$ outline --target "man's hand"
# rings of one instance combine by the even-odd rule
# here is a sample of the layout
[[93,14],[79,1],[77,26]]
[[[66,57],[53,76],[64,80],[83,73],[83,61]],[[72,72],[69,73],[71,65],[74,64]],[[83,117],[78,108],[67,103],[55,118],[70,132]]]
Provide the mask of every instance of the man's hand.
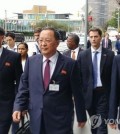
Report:
[[16,122],[20,122],[21,116],[21,112],[19,111],[15,111],[12,116],[13,117],[13,121]]
[[86,122],[78,122],[78,127],[83,128],[85,126]]
[[109,124],[110,128],[115,129],[117,129],[117,124]]

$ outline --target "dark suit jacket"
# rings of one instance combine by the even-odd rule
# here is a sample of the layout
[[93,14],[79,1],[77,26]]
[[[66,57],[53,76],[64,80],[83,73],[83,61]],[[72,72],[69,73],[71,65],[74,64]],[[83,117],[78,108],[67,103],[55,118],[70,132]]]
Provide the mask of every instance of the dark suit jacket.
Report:
[[[71,58],[71,51],[73,50],[68,49],[70,50],[68,50],[64,52],[63,51],[63,55],[67,55],[66,56]],[[81,51],[82,51],[84,50],[79,47],[79,49],[77,58],[77,60],[79,56]]]
[[59,53],[59,54],[56,66],[54,72],[50,81],[50,84],[53,84],[54,82],[59,85],[59,91],[50,91],[49,89],[45,90],[44,88],[43,81],[43,77],[42,68],[43,58],[41,54],[39,56],[39,54],[29,58],[28,59],[26,63],[25,69],[20,82],[19,91],[16,98],[14,106],[14,111],[17,110],[25,110],[28,108],[29,110],[31,125],[31,129],[34,134],[39,134],[40,132],[41,120],[41,116],[43,113],[44,121],[47,133],[56,134],[67,134],[71,133],[73,119],[72,118],[74,107],[73,109],[73,104],[72,93],[74,97],[77,114],[77,119],[80,123],[80,121],[85,121],[86,119],[86,115],[85,111],[84,100],[82,94],[81,86],[80,81],[80,77],[78,71],[75,71],[79,69],[78,68],[77,62]]
[[119,55],[120,53],[120,40],[117,40],[115,44],[115,47],[118,52]]
[[[112,72],[111,85],[111,87],[110,100],[109,105],[110,109],[109,110],[109,119],[117,119],[118,107],[119,105],[120,107],[120,55],[116,56],[115,55],[112,68]],[[120,109],[119,112],[119,117],[118,117],[120,120]]]
[[91,44],[89,39],[87,42],[87,49],[91,47]]
[[[108,48],[106,49],[112,50],[112,43],[110,39],[108,39]],[[105,45],[105,39],[103,39],[102,42],[102,47],[106,46]]]
[[16,88],[18,87],[19,81],[22,71],[21,58],[20,54],[19,54],[15,52],[10,51],[4,48],[3,47],[3,51],[2,54],[0,58],[0,108],[1,106],[0,113],[0,121],[8,121],[12,119],[13,101],[14,103],[15,93],[15,82],[16,84]]
[[[86,109],[89,109],[91,107],[93,95],[93,88],[94,90],[93,80],[92,63],[92,59],[91,48],[88,49],[80,53],[80,57],[79,57],[78,61],[80,65],[80,75],[81,75],[83,91],[85,99]],[[115,53],[110,50],[108,50],[104,48],[102,48],[101,60],[100,65],[100,72],[102,84],[105,89],[106,89],[106,93],[108,97],[109,95],[109,94],[111,86],[110,87],[111,83],[111,75],[112,65],[114,54]]]

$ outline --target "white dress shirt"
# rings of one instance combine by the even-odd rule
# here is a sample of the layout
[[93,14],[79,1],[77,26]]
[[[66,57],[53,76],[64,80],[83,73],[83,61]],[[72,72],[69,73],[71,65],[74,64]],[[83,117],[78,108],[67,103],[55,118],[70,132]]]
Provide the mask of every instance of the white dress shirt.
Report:
[[72,57],[72,51],[75,51],[75,60],[76,60],[78,55],[79,49],[79,47],[75,48],[77,49],[71,50],[71,59]]
[[96,50],[93,48],[92,47],[91,45],[92,60],[93,62],[93,58],[96,51],[99,53],[97,55],[97,60],[98,70],[97,75],[98,73],[97,82],[97,87],[101,87],[102,85],[100,74],[100,65],[101,59],[102,47],[101,46]]
[[[58,57],[58,52],[56,52],[53,56],[49,58],[50,62],[49,61],[50,67],[50,79],[52,77],[54,70],[55,69]],[[47,59],[44,55],[43,57],[43,78],[44,76],[44,70],[47,62],[46,61]]]
[[10,48],[8,44],[6,47],[6,49],[16,52],[17,52],[17,45],[15,44],[13,48]]
[[0,50],[0,58],[3,51],[3,47],[1,45]]
[[24,71],[26,60],[27,59],[23,60],[22,61],[22,67],[23,71]]

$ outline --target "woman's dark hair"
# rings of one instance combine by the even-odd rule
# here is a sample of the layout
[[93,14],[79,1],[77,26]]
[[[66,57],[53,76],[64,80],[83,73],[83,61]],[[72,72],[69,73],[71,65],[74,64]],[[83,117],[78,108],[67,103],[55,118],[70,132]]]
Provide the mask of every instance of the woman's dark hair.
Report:
[[27,50],[28,48],[28,44],[25,42],[21,42],[17,45],[17,49],[19,45],[23,44]]

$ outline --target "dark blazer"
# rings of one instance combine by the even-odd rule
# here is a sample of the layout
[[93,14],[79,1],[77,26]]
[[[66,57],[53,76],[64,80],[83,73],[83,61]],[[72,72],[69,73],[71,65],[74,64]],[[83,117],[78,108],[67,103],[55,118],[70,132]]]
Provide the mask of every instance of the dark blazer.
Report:
[[[13,103],[15,98],[15,93],[17,89],[19,82],[22,71],[21,58],[20,54],[11,51],[6,49],[7,48],[3,48],[3,50],[2,54],[0,58],[0,108],[1,106],[0,113],[0,122],[3,121],[8,121],[12,120]],[[15,86],[15,82],[16,84],[16,89]]]
[[[112,50],[112,43],[110,39],[108,39],[108,48],[106,49]],[[102,42],[102,47],[106,46],[105,45],[105,39],[103,39]]]
[[[83,91],[85,99],[86,109],[89,109],[91,107],[93,95],[93,88],[94,90],[93,80],[92,63],[92,59],[91,48],[88,48],[88,49],[80,53],[80,55],[78,61],[80,65],[80,75],[81,75]],[[108,97],[109,95],[109,94],[111,86],[110,87],[111,83],[111,76],[112,64],[114,56],[114,52],[113,52],[110,50],[103,48],[102,49],[101,59],[100,66],[100,72],[102,84],[103,86],[106,90],[106,93]]]
[[120,54],[120,40],[117,40],[115,44],[115,48],[116,48],[118,54]]
[[[118,55],[114,57],[114,59],[112,69],[111,85],[111,90],[110,97],[109,108],[110,106],[109,111],[109,118],[112,119],[117,119],[117,114],[119,115],[118,119],[120,120],[120,108],[119,110],[119,114],[118,111],[118,107],[120,107],[120,55]],[[120,130],[120,125],[119,128]]]
[[91,44],[89,39],[87,42],[87,49],[91,47]]
[[[70,50],[68,50],[64,52],[63,51],[63,55],[67,55],[66,56],[71,58],[71,51],[73,50],[68,49]],[[78,55],[77,56],[77,60],[79,56],[81,51],[82,51],[84,50],[79,47]]]
[[59,54],[56,66],[54,72],[50,81],[50,84],[53,84],[54,82],[59,85],[59,91],[50,91],[49,88],[46,90],[44,89],[42,67],[43,59],[42,55],[36,55],[32,57],[29,57],[26,63],[25,69],[20,82],[19,91],[16,98],[14,106],[14,111],[17,110],[24,110],[28,109],[29,110],[31,125],[31,131],[35,134],[40,134],[41,119],[41,115],[43,115],[45,127],[46,127],[46,133],[57,134],[67,134],[71,133],[73,120],[72,118],[74,108],[73,107],[73,102],[72,95],[74,96],[77,118],[78,121],[86,121],[86,115],[85,111],[84,100],[82,94],[81,86],[80,81],[80,77],[78,71],[75,71],[79,69],[78,68],[77,62],[59,53]]

